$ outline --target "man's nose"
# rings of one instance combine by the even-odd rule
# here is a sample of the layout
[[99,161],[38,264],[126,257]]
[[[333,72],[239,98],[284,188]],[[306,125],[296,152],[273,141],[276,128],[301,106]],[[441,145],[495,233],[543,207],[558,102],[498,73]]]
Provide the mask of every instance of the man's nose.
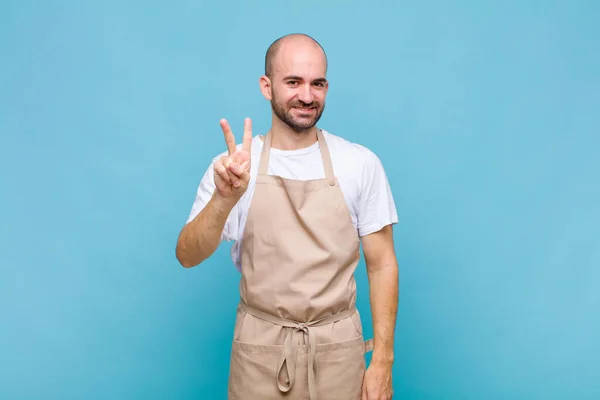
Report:
[[312,91],[312,89],[310,85],[304,85],[300,90],[299,94],[298,95],[299,100],[306,104],[311,104],[313,101],[314,97]]

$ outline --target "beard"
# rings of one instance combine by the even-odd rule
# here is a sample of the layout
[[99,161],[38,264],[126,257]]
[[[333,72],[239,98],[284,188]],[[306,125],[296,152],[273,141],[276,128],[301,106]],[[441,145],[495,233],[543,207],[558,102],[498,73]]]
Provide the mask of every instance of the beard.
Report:
[[[298,100],[295,100],[287,104],[278,101],[275,93],[273,93],[271,103],[272,109],[277,117],[294,131],[300,133],[310,129],[315,126],[322,116],[325,106],[317,101],[308,104]],[[306,110],[313,109],[314,114],[310,117],[298,117],[293,115],[292,111],[297,108]]]

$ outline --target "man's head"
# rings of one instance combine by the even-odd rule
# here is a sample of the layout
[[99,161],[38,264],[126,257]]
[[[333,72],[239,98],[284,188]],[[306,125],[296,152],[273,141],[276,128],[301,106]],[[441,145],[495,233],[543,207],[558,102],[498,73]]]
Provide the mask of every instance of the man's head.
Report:
[[325,100],[328,89],[328,83],[326,79],[327,65],[327,60],[324,50],[313,38],[303,34],[291,34],[278,39],[268,48],[265,59],[265,74],[260,80],[261,90],[263,94],[271,103],[274,115],[296,132],[302,132],[314,127],[322,115],[325,105]]

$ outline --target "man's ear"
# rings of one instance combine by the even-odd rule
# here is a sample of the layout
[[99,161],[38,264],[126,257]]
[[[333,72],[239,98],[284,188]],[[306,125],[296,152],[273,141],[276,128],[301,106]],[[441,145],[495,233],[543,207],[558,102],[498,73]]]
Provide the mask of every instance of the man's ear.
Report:
[[261,92],[266,99],[270,101],[272,100],[272,87],[270,78],[269,78],[265,75],[263,75],[259,80],[259,84]]

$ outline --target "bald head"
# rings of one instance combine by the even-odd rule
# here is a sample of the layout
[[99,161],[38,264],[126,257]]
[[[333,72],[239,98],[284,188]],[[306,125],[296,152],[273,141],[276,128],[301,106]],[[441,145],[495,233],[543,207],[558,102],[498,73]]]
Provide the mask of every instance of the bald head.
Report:
[[325,51],[319,43],[313,38],[305,34],[297,34],[288,34],[278,39],[270,45],[266,53],[265,60],[265,75],[272,79],[277,58],[281,52],[282,48],[284,48],[292,52],[308,48],[317,49],[321,53],[327,67],[327,60]]

